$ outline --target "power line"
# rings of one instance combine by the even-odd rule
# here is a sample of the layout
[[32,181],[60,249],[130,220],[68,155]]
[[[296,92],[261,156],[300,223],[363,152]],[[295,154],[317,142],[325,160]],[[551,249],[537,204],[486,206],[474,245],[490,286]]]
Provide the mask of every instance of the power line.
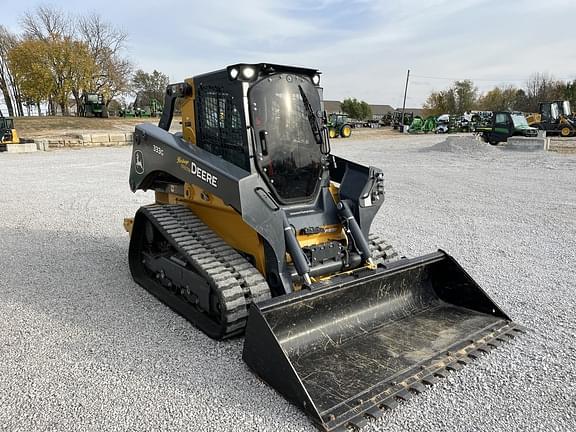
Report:
[[[474,81],[497,82],[512,82],[525,81],[529,80],[529,77],[514,79],[515,78],[499,79],[473,78],[468,77],[464,78],[443,77],[420,75],[412,74],[413,77],[429,79],[445,80],[450,81],[456,81],[469,80]],[[574,78],[559,77],[561,78],[553,78],[560,80],[571,80]]]

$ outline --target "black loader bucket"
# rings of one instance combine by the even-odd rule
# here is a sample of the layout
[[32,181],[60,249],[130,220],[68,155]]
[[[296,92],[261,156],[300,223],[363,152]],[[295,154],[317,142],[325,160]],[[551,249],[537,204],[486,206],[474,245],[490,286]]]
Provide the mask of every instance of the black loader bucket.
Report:
[[419,393],[452,370],[457,370],[483,352],[487,352],[522,331],[488,296],[457,263],[453,258],[439,251],[419,258],[400,260],[390,266],[344,282],[310,291],[296,293],[258,305],[252,304],[247,325],[243,357],[251,369],[289,400],[304,410],[321,429],[329,431],[361,427],[368,419],[382,415],[382,410],[394,407],[399,399],[405,400],[415,393]]

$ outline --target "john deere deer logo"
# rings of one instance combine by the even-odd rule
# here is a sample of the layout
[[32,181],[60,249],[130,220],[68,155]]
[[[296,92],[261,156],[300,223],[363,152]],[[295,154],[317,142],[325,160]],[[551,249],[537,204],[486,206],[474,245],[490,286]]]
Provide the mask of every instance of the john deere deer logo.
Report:
[[134,153],[135,160],[134,158],[135,166],[135,170],[137,174],[143,174],[144,170],[144,163],[142,151],[138,150]]

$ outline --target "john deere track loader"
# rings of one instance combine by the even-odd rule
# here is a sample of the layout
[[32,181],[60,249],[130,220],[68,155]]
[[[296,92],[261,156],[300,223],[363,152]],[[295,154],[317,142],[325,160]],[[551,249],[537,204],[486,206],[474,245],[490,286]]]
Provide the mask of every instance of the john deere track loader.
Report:
[[[372,221],[384,201],[383,171],[332,155],[319,93],[320,74],[317,70],[268,64],[237,64],[222,70],[201,75],[167,88],[163,113],[158,127],[148,124],[136,126],[129,183],[132,190],[155,190],[155,203],[140,208],[133,219],[124,222],[130,232],[129,263],[134,280],[210,337],[220,340],[245,333],[243,359],[256,374],[305,411],[322,430],[340,430],[358,426],[435,382],[440,377],[516,335],[521,330],[447,253],[439,251],[413,259],[399,258],[390,245],[369,231]],[[181,98],[182,132],[173,134],[169,131],[177,98]]]

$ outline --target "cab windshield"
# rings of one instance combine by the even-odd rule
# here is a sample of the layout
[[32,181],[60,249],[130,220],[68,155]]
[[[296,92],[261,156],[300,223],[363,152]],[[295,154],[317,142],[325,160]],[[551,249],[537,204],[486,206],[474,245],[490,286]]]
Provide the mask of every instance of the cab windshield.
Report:
[[526,119],[524,115],[520,114],[511,114],[512,121],[515,128],[520,128],[527,127],[529,126]]
[[320,114],[320,98],[317,90],[309,78],[291,74],[275,74],[264,79],[252,86],[248,94],[250,107],[251,124],[254,128],[258,152],[263,156],[257,159],[261,171],[271,187],[283,201],[301,201],[310,199],[315,193],[321,173],[321,146],[315,137],[309,114],[303,100],[302,93],[306,97],[314,114]]
[[0,117],[0,128],[1,130],[8,129],[13,129],[13,119],[9,118]]

